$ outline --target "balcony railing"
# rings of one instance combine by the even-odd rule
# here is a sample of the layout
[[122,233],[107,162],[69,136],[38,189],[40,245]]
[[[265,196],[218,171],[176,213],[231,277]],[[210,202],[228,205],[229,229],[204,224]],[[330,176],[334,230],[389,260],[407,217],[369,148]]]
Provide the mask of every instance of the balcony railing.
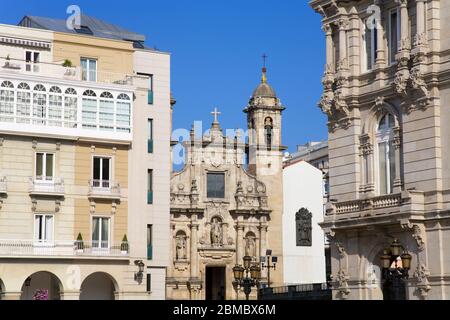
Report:
[[64,181],[62,178],[48,177],[38,177],[36,178],[30,178],[30,188],[29,192],[33,195],[45,195],[64,196],[65,190]]
[[385,208],[401,206],[402,202],[402,193],[397,194],[392,194],[386,195],[365,199],[360,199],[354,200],[335,203],[328,206],[328,215],[333,214],[339,214],[337,215],[353,213],[368,210]]
[[111,199],[116,199],[120,200],[121,196],[120,184],[116,182],[109,180],[99,180],[93,179],[89,181],[89,191],[88,196],[92,198]]
[[[78,81],[88,81],[83,79],[82,67],[65,67],[62,64],[42,62],[30,62],[28,61],[3,57],[0,57],[0,72],[34,75],[45,77],[69,80]],[[96,75],[96,80],[91,82],[95,82],[119,85],[126,85],[130,86],[133,85],[133,76],[124,74],[97,70]]]
[[125,246],[122,244],[113,243],[106,241],[92,241],[88,242],[82,241],[61,241],[43,242],[32,240],[0,240],[0,257],[18,257],[41,256],[53,256],[57,257],[76,256],[107,257],[123,257],[129,255],[129,245]]
[[7,192],[7,184],[6,177],[2,176],[0,176],[0,194],[6,194]]

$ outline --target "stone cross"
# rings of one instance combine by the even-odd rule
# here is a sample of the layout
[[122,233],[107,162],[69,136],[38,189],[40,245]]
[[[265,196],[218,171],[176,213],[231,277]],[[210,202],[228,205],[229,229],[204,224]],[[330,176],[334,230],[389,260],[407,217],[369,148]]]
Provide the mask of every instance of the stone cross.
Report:
[[222,113],[220,112],[219,112],[217,108],[214,108],[214,111],[210,113],[214,116],[214,123],[218,123],[218,116]]

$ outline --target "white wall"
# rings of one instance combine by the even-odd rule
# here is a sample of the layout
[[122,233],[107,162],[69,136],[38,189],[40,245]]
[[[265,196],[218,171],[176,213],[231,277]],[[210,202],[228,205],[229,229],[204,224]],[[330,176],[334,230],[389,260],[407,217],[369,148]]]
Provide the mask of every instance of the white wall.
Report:
[[[324,244],[324,235],[322,230],[318,224],[323,221],[323,191],[322,172],[306,162],[302,161],[284,168],[283,172],[284,196],[283,229],[284,278],[285,285],[293,284],[326,283],[325,257]],[[296,229],[295,216],[299,209],[304,208],[308,209],[313,214],[312,223],[312,247],[296,247]]]

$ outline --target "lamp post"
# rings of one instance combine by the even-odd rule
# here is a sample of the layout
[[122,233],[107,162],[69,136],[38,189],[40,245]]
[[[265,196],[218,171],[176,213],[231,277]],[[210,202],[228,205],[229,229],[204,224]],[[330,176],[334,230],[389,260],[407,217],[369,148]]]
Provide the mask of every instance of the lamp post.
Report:
[[278,262],[278,258],[276,256],[272,256],[272,251],[271,249],[267,249],[266,252],[266,256],[262,256],[261,259],[261,269],[267,269],[268,271],[267,277],[268,283],[268,284],[269,289],[271,284],[270,279],[270,271],[271,269],[276,270],[276,263]]
[[145,265],[142,260],[135,260],[135,264],[138,268],[138,273],[137,271],[134,275],[135,282],[136,280],[140,285],[142,282],[143,278],[143,274],[145,267]]
[[249,256],[245,256],[243,259],[243,266],[237,265],[233,268],[233,272],[235,280],[234,282],[235,284],[243,287],[246,298],[246,300],[249,300],[249,296],[251,292],[253,286],[258,287],[261,274],[261,268],[257,265],[252,263],[252,258]]
[[[404,280],[409,278],[409,272],[411,265],[412,256],[407,252],[405,251],[403,247],[397,239],[394,239],[390,247],[385,249],[380,257],[383,274],[383,279],[385,280],[385,288],[390,288],[386,285],[390,285],[394,291],[384,291],[385,299],[404,299],[405,291]],[[399,257],[401,261],[401,266],[398,265]]]

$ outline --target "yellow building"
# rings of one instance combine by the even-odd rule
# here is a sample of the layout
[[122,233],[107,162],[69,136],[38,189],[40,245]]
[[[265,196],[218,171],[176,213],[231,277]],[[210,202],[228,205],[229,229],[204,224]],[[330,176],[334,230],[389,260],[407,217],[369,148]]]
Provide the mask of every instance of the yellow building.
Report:
[[169,185],[161,182],[170,178],[170,56],[166,53],[147,49],[144,45],[145,37],[88,16],[82,16],[81,25],[71,30],[66,28],[66,21],[26,16],[18,26],[0,25],[0,299],[32,299],[39,293],[48,294],[50,299],[164,299],[167,259],[164,255],[169,246]]

